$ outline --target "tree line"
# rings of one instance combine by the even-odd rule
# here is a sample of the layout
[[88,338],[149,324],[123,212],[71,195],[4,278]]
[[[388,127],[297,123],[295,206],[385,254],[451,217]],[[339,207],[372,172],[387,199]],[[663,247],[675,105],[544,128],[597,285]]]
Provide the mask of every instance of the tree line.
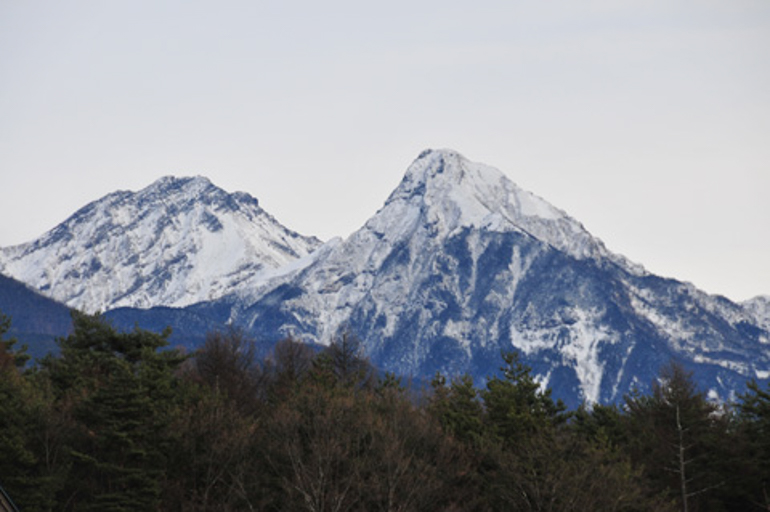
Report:
[[191,355],[167,346],[170,332],[118,332],[100,317],[73,312],[73,334],[58,341],[60,350],[29,366],[23,349],[6,336],[10,323],[4,316],[0,322],[0,483],[22,511],[467,511],[734,511],[770,510],[770,392],[753,383],[731,404],[713,405],[693,383],[692,376],[674,363],[664,367],[650,394],[630,394],[622,406],[592,405],[569,411],[536,381],[514,352],[501,355],[501,372],[479,387],[467,376],[452,378],[437,374],[429,386],[416,390],[393,374],[381,374],[366,360],[355,337],[346,334],[320,351],[289,338],[277,344],[269,355],[261,358],[254,342],[238,330],[210,333],[204,345]]

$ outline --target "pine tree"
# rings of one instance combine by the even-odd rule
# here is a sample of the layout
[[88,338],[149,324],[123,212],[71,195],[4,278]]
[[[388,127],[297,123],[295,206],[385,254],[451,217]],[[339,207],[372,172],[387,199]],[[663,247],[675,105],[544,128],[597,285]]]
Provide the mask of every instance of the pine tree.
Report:
[[648,479],[659,489],[676,499],[682,511],[687,512],[705,505],[711,492],[725,484],[719,469],[724,462],[720,460],[720,447],[725,439],[725,423],[716,406],[706,400],[705,395],[698,391],[692,379],[692,373],[685,371],[683,367],[673,362],[662,368],[658,381],[653,384],[653,394],[649,396],[632,395],[626,398],[627,415],[626,419],[632,458],[644,467]]
[[43,415],[43,395],[32,383],[29,375],[20,372],[29,358],[25,353],[26,346],[14,351],[15,339],[3,339],[10,328],[10,319],[0,313],[0,482],[21,509],[27,511],[46,510],[52,507],[57,482],[44,471],[35,436],[44,420]]
[[64,493],[75,509],[113,511],[150,510],[157,508],[160,496],[160,476],[164,468],[169,437],[168,427],[174,398],[174,372],[184,359],[176,351],[164,350],[170,332],[157,334],[137,329],[128,333],[117,332],[100,317],[73,312],[73,334],[60,341],[61,357],[47,359],[42,363],[54,386],[59,403],[71,403],[76,429],[71,451],[72,467]]
[[743,459],[744,464],[739,487],[736,491],[743,497],[746,509],[765,510],[770,510],[770,385],[764,390],[753,380],[748,385],[748,391],[739,397],[739,401],[737,405],[739,416],[739,432],[742,443]]
[[37,500],[32,495],[35,491],[36,484],[35,471],[37,464],[37,460],[31,446],[28,427],[32,422],[32,412],[28,405],[28,398],[31,392],[26,387],[22,377],[17,373],[16,368],[12,366],[0,369],[0,483],[18,504],[26,509]]
[[452,380],[451,384],[447,386],[445,377],[437,373],[432,382],[432,394],[430,398],[429,410],[434,417],[438,419],[444,430],[459,440],[476,445],[482,444],[484,435],[484,420],[483,407],[471,376],[466,375]]
[[18,340],[12,337],[4,339],[11,326],[11,319],[0,312],[0,370],[10,366],[18,368],[23,368],[30,358],[30,356],[26,354],[27,346],[23,345],[19,349],[14,348]]
[[564,423],[569,418],[564,412],[566,408],[561,401],[553,402],[550,389],[540,390],[540,386],[531,375],[531,369],[519,361],[518,353],[511,352],[502,355],[506,365],[501,368],[502,378],[496,376],[489,380],[485,389],[481,393],[487,413],[487,420],[495,434],[505,443],[514,443],[530,434],[545,433],[551,428]]

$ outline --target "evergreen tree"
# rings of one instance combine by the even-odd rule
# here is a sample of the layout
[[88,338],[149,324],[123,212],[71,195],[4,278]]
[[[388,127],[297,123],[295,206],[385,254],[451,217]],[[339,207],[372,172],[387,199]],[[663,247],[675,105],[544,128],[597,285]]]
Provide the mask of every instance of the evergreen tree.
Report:
[[29,358],[25,353],[26,346],[14,351],[15,339],[3,339],[10,327],[10,319],[0,314],[0,482],[22,510],[28,511],[47,510],[52,507],[57,483],[55,479],[46,474],[36,437],[43,422],[44,396],[35,386],[28,374],[22,374],[21,370]]
[[153,414],[155,407],[144,383],[133,373],[129,364],[125,360],[116,359],[110,373],[110,378],[89,397],[79,408],[78,418],[87,429],[86,443],[72,452],[77,470],[85,476],[83,489],[93,498],[87,503],[82,503],[81,509],[99,511],[148,510],[158,507],[160,488],[159,481],[163,468],[160,452],[152,443],[160,433]]
[[706,400],[705,395],[697,390],[692,378],[692,374],[685,371],[682,366],[672,362],[662,369],[658,380],[653,385],[653,392],[651,396],[632,395],[626,398],[627,428],[632,459],[644,467],[647,479],[658,489],[677,501],[682,511],[705,509],[713,491],[725,484],[721,468],[725,462],[720,448],[726,439],[726,422],[716,406]]
[[17,349],[13,347],[18,343],[17,339],[12,337],[6,339],[5,336],[11,328],[11,319],[0,312],[0,370],[9,366],[19,368],[23,368],[31,356],[26,354],[27,346],[24,345]]
[[33,391],[18,372],[14,365],[0,367],[0,483],[23,510],[41,510],[47,501],[45,496],[41,496],[41,481],[38,477],[37,471],[39,462],[34,451],[30,427],[36,423],[35,411],[31,404],[35,399]]
[[312,365],[312,377],[319,381],[325,381],[326,385],[360,389],[372,389],[376,383],[373,367],[364,355],[360,340],[349,333],[344,333],[336,339],[318,355],[314,357]]
[[622,411],[615,405],[593,404],[589,407],[583,404],[573,414],[570,426],[576,435],[592,443],[608,446],[613,449],[617,449],[626,445],[628,441],[623,421]]
[[445,377],[437,373],[432,382],[432,393],[428,407],[433,416],[438,419],[445,432],[464,442],[479,445],[483,444],[484,434],[484,415],[483,406],[479,398],[478,393],[471,376],[466,375],[452,380],[451,384],[447,386]]
[[157,508],[160,496],[160,479],[166,463],[165,455],[169,440],[168,428],[174,397],[174,372],[184,359],[176,351],[160,350],[167,346],[168,332],[157,334],[137,329],[128,333],[117,332],[99,316],[73,313],[73,334],[60,341],[61,357],[48,357],[43,364],[51,379],[59,402],[73,404],[72,409],[77,428],[71,451],[72,467],[65,491],[72,509],[114,511],[148,510]]
[[737,405],[739,416],[738,432],[742,450],[742,466],[740,474],[740,481],[735,483],[736,493],[742,497],[742,501],[745,510],[770,510],[770,384],[764,391],[754,380],[748,384],[748,391],[739,397],[739,401]]
[[521,363],[515,353],[504,354],[502,377],[491,378],[482,394],[490,439],[483,445],[486,456],[478,470],[485,482],[484,493],[486,504],[490,510],[559,511],[593,510],[667,510],[664,504],[646,499],[642,488],[637,482],[639,476],[628,460],[612,449],[600,434],[592,443],[577,435],[566,425],[570,416],[561,402],[552,400],[550,389],[541,390],[539,384],[532,377],[529,368]]
[[531,369],[519,361],[517,352],[510,352],[502,355],[505,365],[501,368],[502,378],[496,376],[490,379],[481,394],[485,405],[487,421],[495,434],[504,443],[515,443],[519,440],[536,433],[547,433],[551,428],[567,422],[568,415],[564,413],[566,408],[561,401],[553,402],[550,389],[540,390],[540,386],[531,375]]

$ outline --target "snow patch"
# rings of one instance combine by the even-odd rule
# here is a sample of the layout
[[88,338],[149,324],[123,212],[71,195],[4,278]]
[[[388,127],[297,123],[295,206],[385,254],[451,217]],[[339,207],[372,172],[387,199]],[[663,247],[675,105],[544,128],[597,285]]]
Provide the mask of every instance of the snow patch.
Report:
[[577,308],[570,308],[569,313],[576,321],[570,324],[561,324],[544,328],[533,328],[529,326],[525,329],[520,329],[515,325],[511,325],[511,344],[527,356],[548,349],[557,349],[562,355],[562,363],[574,369],[580,383],[580,387],[584,397],[587,401],[594,403],[599,401],[604,368],[599,351],[604,344],[616,344],[619,340],[617,333],[610,333],[600,322],[600,313],[596,311],[587,311]]

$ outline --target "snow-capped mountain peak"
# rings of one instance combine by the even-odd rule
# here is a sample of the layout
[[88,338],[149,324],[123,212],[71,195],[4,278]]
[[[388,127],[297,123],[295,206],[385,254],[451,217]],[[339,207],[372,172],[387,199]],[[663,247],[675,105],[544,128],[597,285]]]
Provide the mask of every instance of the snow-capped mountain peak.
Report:
[[770,297],[760,297],[740,305],[698,290],[693,285],[652,275],[612,253],[571,216],[518,186],[493,167],[468,161],[452,150],[424,151],[409,167],[403,179],[378,212],[348,238],[321,243],[289,231],[260,208],[257,200],[247,194],[224,192],[204,178],[163,178],[139,192],[116,192],[90,204],[35,242],[0,250],[0,270],[72,306],[87,310],[135,307],[196,305],[186,310],[148,312],[149,317],[175,316],[183,329],[191,314],[205,325],[237,324],[265,343],[289,336],[325,344],[345,330],[359,337],[373,362],[385,370],[418,377],[469,372],[481,382],[499,367],[501,351],[517,350],[538,380],[572,403],[620,401],[624,393],[649,384],[661,365],[672,359],[700,369],[700,382],[711,396],[727,398],[748,378],[770,379]]
[[411,233],[410,226],[426,223],[437,233],[446,235],[463,228],[479,228],[499,232],[517,231],[525,233],[568,253],[579,259],[602,256],[617,259],[625,266],[632,266],[623,259],[610,254],[599,240],[591,235],[579,222],[541,198],[519,187],[496,168],[479,163],[471,162],[454,150],[424,150],[408,169],[402,181],[388,199],[379,213],[367,223],[367,227],[378,233],[393,232],[394,224],[401,223],[400,229],[394,230],[406,236]]
[[[634,386],[646,386],[659,365],[671,358],[708,366],[708,388],[723,397],[738,379],[767,375],[768,354],[756,355],[756,348],[766,346],[769,334],[740,306],[698,291],[692,286],[648,274],[610,251],[568,214],[520,188],[493,167],[468,161],[452,150],[424,151],[410,166],[403,179],[378,212],[347,239],[330,244],[235,307],[233,318],[242,322],[261,339],[277,339],[288,334],[326,345],[342,330],[350,330],[361,338],[371,358],[383,368],[409,375],[430,376],[437,370],[448,373],[469,372],[482,379],[498,367],[500,351],[517,350],[534,369],[535,376],[573,403],[617,401]],[[639,382],[636,368],[654,368]]]
[[287,229],[259,207],[257,199],[245,193],[229,193],[217,187],[204,177],[178,177],[166,176],[138,192],[118,191],[85,206],[64,222],[33,242],[0,250],[0,265],[6,273],[73,307],[89,311],[122,307],[182,306],[205,300],[211,300],[232,292],[237,287],[310,252],[321,244],[317,239],[302,236]]
[[460,211],[459,221],[464,225],[473,225],[496,213],[504,214],[508,208],[500,208],[510,205],[522,216],[556,220],[567,217],[566,213],[556,208],[540,198],[519,188],[495,168],[483,164],[471,162],[455,151],[445,150],[425,150],[408,169],[400,186],[394,191],[394,196],[414,195],[415,191],[421,191],[427,201],[432,202],[448,200],[456,205]]

